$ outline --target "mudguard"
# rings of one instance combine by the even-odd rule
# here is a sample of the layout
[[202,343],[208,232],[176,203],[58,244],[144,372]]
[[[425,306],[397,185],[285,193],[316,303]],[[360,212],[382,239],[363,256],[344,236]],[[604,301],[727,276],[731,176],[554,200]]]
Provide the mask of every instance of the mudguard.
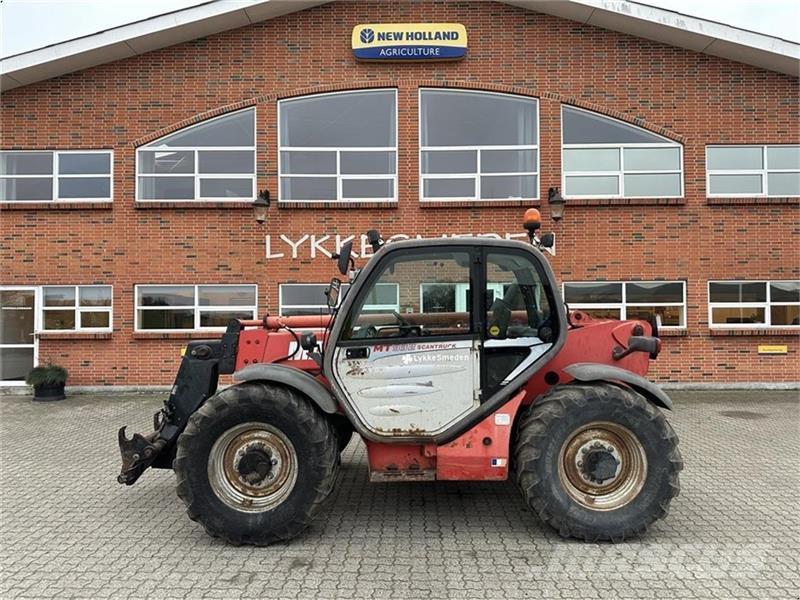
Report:
[[606,381],[610,383],[621,382],[634,389],[654,404],[662,408],[673,410],[673,404],[668,395],[658,386],[652,382],[630,371],[613,366],[595,363],[575,363],[562,370],[578,381],[586,382],[597,381]]
[[254,364],[243,368],[233,374],[234,381],[241,383],[253,381],[275,382],[295,389],[308,397],[325,413],[334,414],[338,412],[338,405],[331,393],[320,381],[304,371],[292,367],[276,364]]

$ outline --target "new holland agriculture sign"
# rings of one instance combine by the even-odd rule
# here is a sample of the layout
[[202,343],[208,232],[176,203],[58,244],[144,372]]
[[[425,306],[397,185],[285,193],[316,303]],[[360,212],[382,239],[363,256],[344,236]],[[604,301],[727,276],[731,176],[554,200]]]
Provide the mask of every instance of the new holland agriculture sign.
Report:
[[463,24],[449,23],[425,23],[423,24],[362,24],[354,27],[351,40],[354,57],[361,60],[390,61],[458,60],[465,56],[467,48],[467,33]]

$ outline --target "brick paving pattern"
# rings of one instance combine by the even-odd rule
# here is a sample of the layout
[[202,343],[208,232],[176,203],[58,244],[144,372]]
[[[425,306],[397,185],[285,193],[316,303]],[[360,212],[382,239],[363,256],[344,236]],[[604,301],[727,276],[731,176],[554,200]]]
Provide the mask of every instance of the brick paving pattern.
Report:
[[797,392],[673,392],[677,409],[669,418],[679,435],[686,466],[681,478],[682,490],[666,520],[655,524],[644,538],[620,544],[587,544],[561,539],[528,511],[515,487],[509,483],[368,484],[364,445],[354,440],[344,454],[342,476],[330,514],[293,542],[268,548],[232,547],[207,536],[200,526],[190,521],[174,491],[174,475],[168,471],[149,471],[132,489],[117,485],[116,429],[125,423],[134,431],[145,431],[161,400],[151,396],[76,396],[60,403],[40,404],[21,397],[0,397],[0,598],[490,598],[800,598],[800,524],[797,443],[800,438],[800,405]]

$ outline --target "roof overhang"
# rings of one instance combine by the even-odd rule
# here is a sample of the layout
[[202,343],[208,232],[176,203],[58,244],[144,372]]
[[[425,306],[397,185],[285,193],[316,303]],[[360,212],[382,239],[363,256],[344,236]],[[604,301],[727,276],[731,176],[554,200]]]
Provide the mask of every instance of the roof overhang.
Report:
[[[147,52],[324,4],[330,0],[212,0],[206,3],[0,59],[0,90],[4,91],[91,67],[142,54]],[[800,44],[774,37],[634,2],[613,0],[506,0],[507,4],[727,59],[794,76],[800,75]]]

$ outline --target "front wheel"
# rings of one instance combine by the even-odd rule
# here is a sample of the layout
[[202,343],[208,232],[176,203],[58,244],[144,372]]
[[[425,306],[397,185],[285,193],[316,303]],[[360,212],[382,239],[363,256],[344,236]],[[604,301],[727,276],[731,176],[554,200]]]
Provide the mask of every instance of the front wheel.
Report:
[[190,518],[201,523],[209,534],[235,544],[265,545],[292,538],[304,530],[318,513],[333,489],[339,467],[337,437],[329,421],[315,410],[308,400],[289,389],[262,383],[249,383],[229,387],[208,400],[191,418],[178,440],[176,458],[173,466],[176,473],[178,495],[185,502]]
[[679,440],[661,412],[633,390],[605,383],[559,385],[539,399],[520,420],[514,456],[517,481],[526,501],[542,520],[554,527],[563,536],[592,541],[602,540],[617,541],[643,533],[652,522],[666,515],[670,501],[679,493],[678,474],[683,465],[677,445]]

